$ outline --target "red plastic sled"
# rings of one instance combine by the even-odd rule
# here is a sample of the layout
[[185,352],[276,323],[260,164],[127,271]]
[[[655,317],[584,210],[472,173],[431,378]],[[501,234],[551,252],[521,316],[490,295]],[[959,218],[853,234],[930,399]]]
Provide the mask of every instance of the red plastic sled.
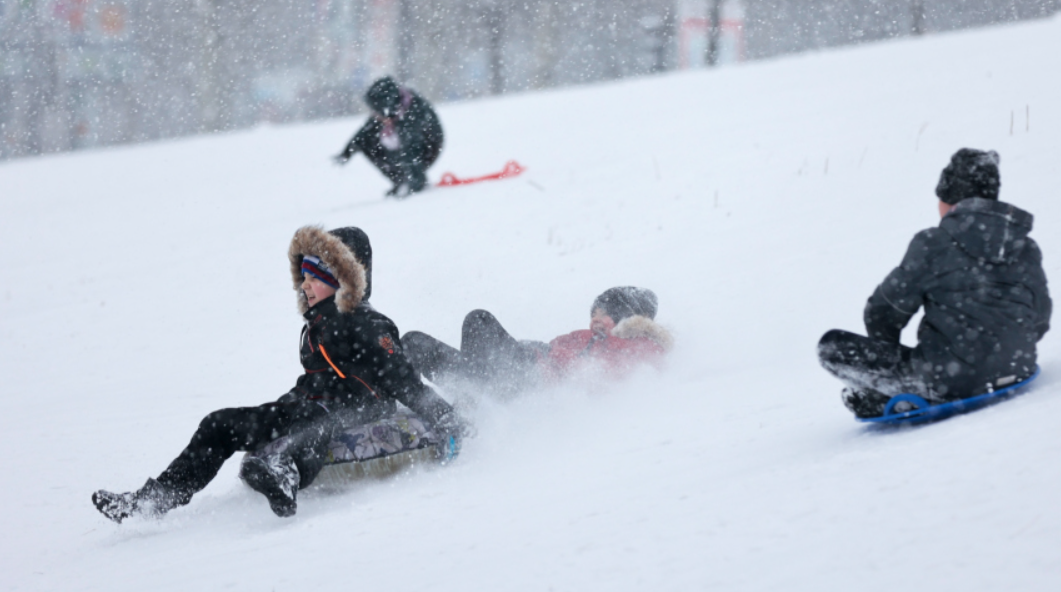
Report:
[[526,169],[517,162],[513,160],[507,162],[502,171],[478,177],[462,179],[449,172],[443,174],[441,179],[437,185],[440,187],[447,187],[471,184],[483,181],[504,179],[514,177],[519,175],[526,170]]

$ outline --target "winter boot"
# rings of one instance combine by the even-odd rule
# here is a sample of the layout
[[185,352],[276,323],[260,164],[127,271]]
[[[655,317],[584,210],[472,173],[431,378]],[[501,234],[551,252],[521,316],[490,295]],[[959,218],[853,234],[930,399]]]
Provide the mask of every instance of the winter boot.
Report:
[[92,501],[98,511],[108,518],[120,524],[125,518],[142,515],[160,517],[170,510],[188,502],[190,496],[182,495],[161,484],[157,481],[149,478],[143,487],[135,492],[116,493],[100,490],[92,494]]
[[400,199],[407,197],[411,194],[408,186],[405,182],[401,182],[395,184],[392,188],[385,193],[385,197],[394,197]]
[[240,476],[251,488],[262,494],[268,499],[271,508],[278,517],[289,517],[295,515],[297,508],[296,495],[300,479],[299,472],[292,458],[285,454],[271,454],[266,456],[247,455],[241,465]]
[[409,177],[407,183],[409,193],[416,193],[424,190],[427,184],[426,176],[424,171],[418,167],[413,167],[409,174]]
[[856,389],[849,387],[845,387],[841,393],[843,404],[857,416],[855,417],[864,418],[879,417],[883,415],[885,407],[890,399],[890,397],[872,389]]
[[422,191],[427,188],[427,179],[424,170],[416,166],[411,166],[402,173],[398,175],[391,190],[386,193],[386,197],[393,197],[401,199],[408,197],[413,194]]

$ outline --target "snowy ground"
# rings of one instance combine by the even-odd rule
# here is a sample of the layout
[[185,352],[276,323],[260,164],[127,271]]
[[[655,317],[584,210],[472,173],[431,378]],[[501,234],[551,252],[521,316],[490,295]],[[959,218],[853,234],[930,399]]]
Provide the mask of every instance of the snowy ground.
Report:
[[[938,222],[933,187],[951,152],[962,146],[997,149],[1002,155],[1003,199],[1033,212],[1049,278],[1061,279],[1061,19],[693,73],[446,106],[447,150],[433,173],[483,174],[514,157],[530,169],[516,180],[434,191],[401,203],[380,199],[387,184],[361,159],[340,170],[328,163],[359,122],[348,120],[21,161],[0,165],[0,375],[5,393],[0,425],[4,478],[0,502],[0,589],[7,590],[1057,590],[1061,585],[1061,436],[1061,344],[1056,329],[1039,345],[1043,375],[1031,393],[987,410],[920,429],[878,432],[857,424],[838,401],[839,384],[816,365],[814,343],[830,327],[860,330],[863,301],[901,256],[913,233]],[[93,489],[134,489],[169,463],[205,413],[220,407],[261,403],[285,392],[296,377],[299,326],[284,254],[294,229],[306,223],[362,226],[376,248],[373,303],[399,324],[457,342],[461,317],[472,308],[489,308],[520,338],[547,339],[587,325],[591,299],[607,287],[629,283],[653,288],[661,298],[659,318],[679,340],[668,370],[603,390],[556,389],[508,403],[487,400],[474,413],[480,432],[455,465],[339,489],[314,489],[301,496],[298,517],[283,521],[236,479],[234,461],[194,502],[159,521],[107,522],[89,504]]]

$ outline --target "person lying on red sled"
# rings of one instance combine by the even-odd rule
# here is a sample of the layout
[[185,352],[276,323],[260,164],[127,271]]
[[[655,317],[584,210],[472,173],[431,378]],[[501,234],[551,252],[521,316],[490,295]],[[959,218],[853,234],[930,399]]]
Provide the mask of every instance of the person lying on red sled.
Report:
[[582,371],[595,369],[610,377],[621,378],[642,364],[660,366],[673,341],[669,331],[654,321],[658,306],[657,297],[651,290],[629,286],[611,288],[597,297],[592,304],[589,328],[557,337],[548,343],[516,339],[507,332],[493,314],[485,310],[473,310],[464,318],[460,350],[448,345],[422,332],[410,331],[401,338],[409,362],[428,380],[441,385],[456,380],[487,387],[500,394],[514,394],[530,387],[553,383]]

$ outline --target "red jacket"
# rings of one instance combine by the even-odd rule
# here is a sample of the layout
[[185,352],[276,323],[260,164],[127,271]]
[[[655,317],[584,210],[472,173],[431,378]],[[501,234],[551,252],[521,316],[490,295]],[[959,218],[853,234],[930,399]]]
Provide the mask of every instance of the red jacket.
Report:
[[647,317],[636,316],[625,319],[617,325],[610,335],[595,335],[589,330],[580,330],[556,338],[549,343],[550,349],[542,361],[546,375],[555,379],[562,378],[588,364],[598,364],[607,375],[618,378],[624,376],[641,364],[646,363],[659,367],[665,353],[670,349],[671,339],[667,331]]

